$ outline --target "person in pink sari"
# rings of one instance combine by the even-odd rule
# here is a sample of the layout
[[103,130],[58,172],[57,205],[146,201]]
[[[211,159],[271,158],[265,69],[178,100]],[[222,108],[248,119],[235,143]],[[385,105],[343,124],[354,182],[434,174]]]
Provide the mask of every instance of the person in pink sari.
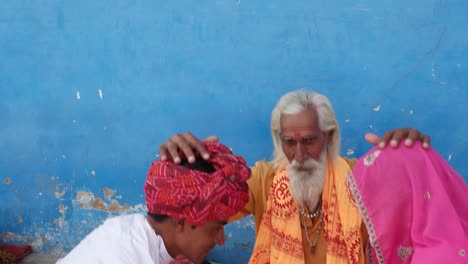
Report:
[[468,187],[460,175],[433,149],[423,149],[419,142],[412,147],[385,148],[385,149],[374,148],[361,158],[348,176],[348,182],[354,199],[369,232],[368,263],[388,263],[392,264],[403,263],[420,264],[425,263],[442,263],[447,264],[468,263]]

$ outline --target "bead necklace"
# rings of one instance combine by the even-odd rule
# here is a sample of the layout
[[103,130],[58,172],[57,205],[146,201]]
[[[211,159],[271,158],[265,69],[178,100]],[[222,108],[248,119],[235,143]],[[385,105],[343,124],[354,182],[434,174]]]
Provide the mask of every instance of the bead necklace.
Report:
[[[302,221],[307,241],[310,246],[310,251],[313,256],[315,254],[316,246],[317,243],[320,235],[320,233],[322,226],[322,219],[321,214],[322,210],[321,205],[321,201],[318,206],[318,208],[314,213],[310,213],[310,214],[305,213],[304,206],[301,207],[300,210],[303,221]],[[313,220],[317,217],[319,217],[319,222],[317,230],[315,237],[313,241],[310,239],[306,222],[308,218],[312,218],[312,223],[314,222]]]

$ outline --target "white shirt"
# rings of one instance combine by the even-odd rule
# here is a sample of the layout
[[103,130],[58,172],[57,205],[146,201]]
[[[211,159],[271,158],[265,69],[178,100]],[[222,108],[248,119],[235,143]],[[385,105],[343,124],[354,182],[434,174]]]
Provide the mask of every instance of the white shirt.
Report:
[[112,218],[107,220],[83,239],[70,253],[63,258],[58,260],[57,264],[90,263],[88,264],[109,263],[132,264],[136,263],[147,264],[167,264],[174,260],[168,253],[161,236],[157,235],[147,221],[143,214],[132,214]]

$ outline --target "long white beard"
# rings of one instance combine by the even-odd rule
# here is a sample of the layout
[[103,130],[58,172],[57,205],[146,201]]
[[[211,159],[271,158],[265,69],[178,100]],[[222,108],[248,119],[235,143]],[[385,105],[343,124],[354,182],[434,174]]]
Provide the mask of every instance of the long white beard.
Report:
[[[312,159],[313,158],[308,159],[301,164],[294,160],[287,165],[287,171],[290,183],[290,189],[293,199],[300,205],[305,205],[310,210],[314,210],[320,200],[320,198],[324,185],[327,165],[326,154],[327,156],[325,149],[318,160]],[[304,170],[298,170],[300,169],[306,169]]]

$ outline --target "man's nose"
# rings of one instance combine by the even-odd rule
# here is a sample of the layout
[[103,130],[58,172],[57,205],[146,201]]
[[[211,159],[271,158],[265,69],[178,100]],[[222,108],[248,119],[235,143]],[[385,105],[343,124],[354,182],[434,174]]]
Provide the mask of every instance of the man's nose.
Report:
[[299,143],[296,146],[295,150],[294,159],[295,160],[299,163],[303,163],[305,161],[306,157],[305,149],[303,145]]

